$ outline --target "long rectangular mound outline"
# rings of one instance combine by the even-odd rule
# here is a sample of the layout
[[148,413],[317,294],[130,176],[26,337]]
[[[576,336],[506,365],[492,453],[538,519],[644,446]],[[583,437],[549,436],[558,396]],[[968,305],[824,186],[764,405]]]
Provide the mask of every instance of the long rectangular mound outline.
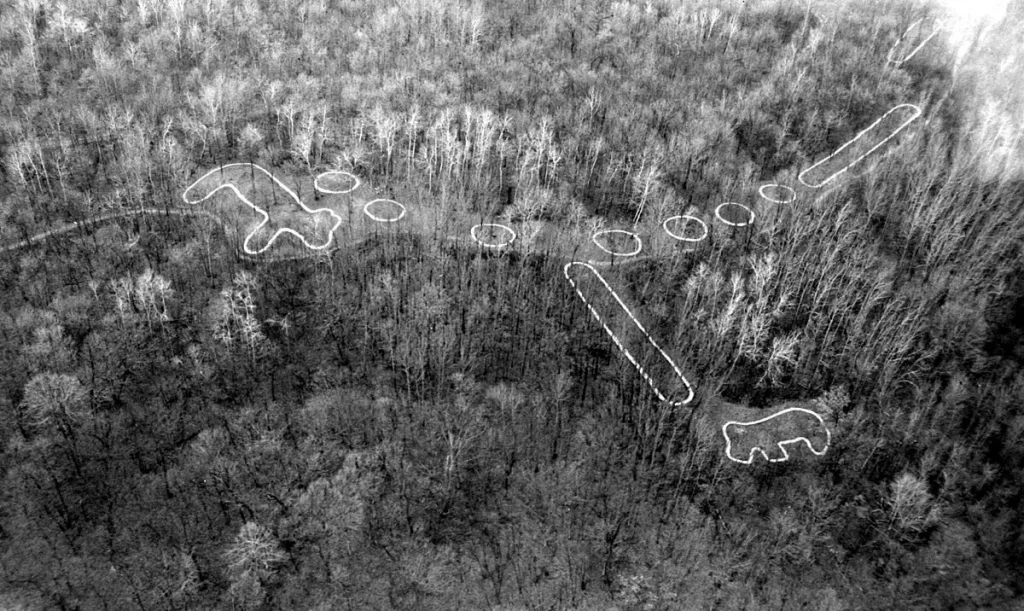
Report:
[[[831,433],[821,416],[816,412],[802,408],[793,407],[785,409],[758,420],[746,422],[728,421],[722,426],[722,432],[726,442],[726,455],[728,459],[741,464],[751,465],[754,461],[755,453],[759,453],[769,462],[786,462],[791,457],[784,446],[802,441],[815,456],[824,456],[831,444]],[[749,426],[760,424],[774,419],[784,414],[796,411],[809,414],[816,418],[826,433],[826,443],[824,449],[820,451],[815,450],[812,443],[807,437],[801,436],[775,442],[783,454],[782,458],[771,459],[760,446],[756,446],[751,449],[746,460],[735,458],[732,454],[732,441],[727,430],[730,425]]]
[[[250,207],[263,218],[246,236],[243,242],[243,252],[248,255],[258,255],[270,249],[279,236],[286,233],[297,237],[303,244],[307,248],[314,251],[328,249],[333,241],[335,232],[342,222],[342,218],[329,208],[323,208],[314,210],[306,206],[301,200],[298,195],[268,171],[257,164],[249,163],[235,163],[224,165],[209,171],[186,188],[182,194],[183,201],[191,206],[204,202],[222,189],[230,189],[242,202]],[[333,224],[327,232],[328,236],[324,244],[320,245],[310,244],[303,235],[289,227],[283,227],[276,230],[262,248],[254,251],[249,245],[250,241],[262,227],[269,223],[269,215],[266,210],[252,202],[242,194],[240,190],[230,182],[223,183],[208,192],[202,198],[195,200],[189,200],[188,193],[209,177],[226,169],[241,167],[252,168],[261,172],[269,178],[293,199],[302,210],[312,215],[327,212],[333,220]]]
[[[594,266],[588,263],[575,261],[566,264],[563,270],[563,274],[593,316],[603,328],[618,348],[648,384],[660,401],[668,403],[673,406],[677,407],[688,404],[694,397],[693,388],[672,359],[650,335],[624,302]],[[612,330],[580,290],[576,283],[570,276],[570,269],[574,266],[581,266],[591,271],[649,343],[654,347],[671,368],[674,373],[683,383],[687,389],[688,395],[684,400],[676,401],[670,401],[660,390],[653,379],[645,370]]]
[[933,27],[932,32],[909,53],[905,55],[902,59],[894,59],[893,54],[905,39],[910,36],[912,30],[922,27],[925,20],[923,17],[911,24],[890,49],[887,55],[888,62],[898,66],[911,59],[933,38],[941,31],[944,24],[942,20],[937,20]]
[[[897,135],[922,114],[921,108],[913,104],[903,103],[892,108],[830,155],[817,162],[804,170],[798,175],[798,179],[804,186],[812,188],[820,188],[862,161],[887,142]],[[903,108],[913,108],[914,114],[891,133],[876,144],[869,150],[823,180],[814,184],[808,183],[805,179],[806,175],[835,157],[854,144],[862,137],[870,132],[889,115]]]

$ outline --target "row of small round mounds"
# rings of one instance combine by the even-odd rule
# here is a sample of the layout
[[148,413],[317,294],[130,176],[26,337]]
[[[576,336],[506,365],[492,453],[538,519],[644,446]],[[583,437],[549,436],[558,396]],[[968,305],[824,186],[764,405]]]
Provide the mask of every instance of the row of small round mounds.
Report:
[[[485,248],[500,249],[511,245],[517,236],[513,229],[505,225],[494,223],[480,223],[470,229],[471,238],[478,244]],[[360,181],[355,175],[342,171],[330,171],[318,175],[313,182],[315,187],[320,193],[342,195],[351,193],[359,187]],[[375,199],[366,203],[362,209],[363,213],[373,221],[383,223],[394,223],[404,218],[409,210],[402,203],[390,199]]]
[[[610,229],[595,232],[591,239],[598,248],[608,254],[618,257],[630,257],[638,255],[643,249],[642,239],[635,232],[619,229]],[[691,215],[676,215],[666,219],[661,225],[668,236],[691,247],[705,240],[709,234],[709,228],[703,220]],[[510,246],[517,237],[516,231],[506,225],[495,223],[482,223],[473,226],[469,233],[474,242],[485,248],[500,249]],[[325,194],[347,194],[353,192],[360,184],[359,178],[348,172],[332,171],[317,175],[314,184],[316,189]],[[363,206],[363,213],[375,222],[392,223],[401,220],[407,213],[406,207],[397,201],[386,199],[374,199]],[[719,221],[728,227],[739,228],[754,225],[755,213],[748,206],[735,202],[725,202],[716,207],[714,214]],[[790,187],[778,184],[765,184],[758,190],[761,197],[772,203],[787,204],[795,200],[795,191]]]
[[[662,227],[667,235],[689,247],[693,247],[707,238],[709,234],[708,225],[700,218],[690,215],[676,215],[663,220]],[[639,235],[625,230],[613,229],[596,232],[592,237],[594,244],[603,251],[614,256],[623,257],[635,256],[642,251],[642,243]],[[714,212],[716,219],[727,227],[738,228],[752,226],[755,220],[755,213],[748,206],[735,202],[725,202],[716,207]],[[766,184],[759,189],[759,194],[766,200],[773,203],[786,204],[795,200],[795,192],[791,187],[777,184]],[[617,248],[611,241],[621,241],[618,236],[626,236],[632,244],[629,248]],[[616,240],[609,240],[613,235]]]
[[[328,171],[317,176],[314,180],[314,186],[320,193],[336,195],[350,194],[358,188],[361,183],[358,177],[348,172],[340,171]],[[375,199],[364,204],[362,211],[367,217],[376,222],[391,223],[401,220],[407,213],[406,206],[396,201],[388,199]]]

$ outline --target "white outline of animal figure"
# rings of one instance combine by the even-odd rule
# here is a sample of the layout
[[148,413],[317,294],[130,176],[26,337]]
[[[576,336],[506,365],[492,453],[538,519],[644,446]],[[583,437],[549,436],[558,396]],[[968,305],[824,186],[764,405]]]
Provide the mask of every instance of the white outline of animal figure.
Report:
[[[255,163],[231,163],[212,169],[187,187],[181,195],[186,204],[196,205],[206,201],[223,189],[231,189],[241,202],[250,207],[263,218],[246,236],[243,242],[243,251],[248,255],[257,255],[269,250],[280,235],[289,234],[298,238],[306,248],[316,251],[328,248],[334,242],[334,233],[342,223],[342,218],[329,208],[311,209],[304,204],[297,194],[270,172]],[[245,197],[237,187],[230,182],[222,183],[198,200],[189,200],[188,193],[208,178],[226,169],[245,166],[262,172],[287,194],[302,210],[315,218],[318,214],[327,212],[334,221],[327,233],[327,241],[318,247],[312,244],[299,232],[289,227],[284,227],[277,229],[262,248],[254,251],[249,245],[250,241],[270,220],[268,212]]]
[[[735,462],[748,465],[754,463],[755,452],[759,453],[769,462],[786,462],[791,457],[784,446],[802,441],[815,456],[822,456],[827,452],[831,442],[831,432],[821,416],[816,412],[803,408],[793,407],[785,409],[761,419],[749,422],[729,421],[722,425],[722,432],[726,442],[726,457]],[[734,425],[747,427],[761,424],[793,411],[797,411],[812,415],[819,421],[826,434],[826,440],[825,447],[820,452],[816,450],[808,438],[802,436],[775,442],[783,454],[782,458],[770,458],[766,452],[759,446],[755,446],[750,450],[748,458],[744,460],[733,457],[732,452],[732,441],[727,430],[730,425]]]

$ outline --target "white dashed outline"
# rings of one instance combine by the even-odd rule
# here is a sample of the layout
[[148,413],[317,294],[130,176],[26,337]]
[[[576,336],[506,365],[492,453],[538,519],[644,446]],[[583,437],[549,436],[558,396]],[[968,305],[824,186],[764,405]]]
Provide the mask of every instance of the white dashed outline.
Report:
[[[614,290],[594,266],[588,263],[574,261],[564,265],[563,274],[595,319],[599,322],[615,344],[648,384],[654,392],[660,401],[668,403],[675,407],[685,405],[692,401],[695,395],[693,388],[689,382],[672,359],[649,334]],[[606,323],[580,290],[576,283],[569,275],[569,270],[574,266],[580,266],[590,270],[609,293],[650,344],[659,352],[662,357],[670,366],[675,374],[687,388],[688,394],[686,399],[679,401],[669,401],[656,385],[653,379],[643,368]]]
[[[905,103],[896,106],[888,111],[846,143],[830,155],[815,163],[798,174],[798,179],[801,184],[811,188],[820,188],[859,163],[880,147],[899,133],[922,114],[921,108],[913,104]],[[810,184],[804,180],[804,175],[833,158],[873,129],[890,114],[903,107],[914,108],[915,114],[869,150],[839,170],[830,175],[824,180],[815,184]]]

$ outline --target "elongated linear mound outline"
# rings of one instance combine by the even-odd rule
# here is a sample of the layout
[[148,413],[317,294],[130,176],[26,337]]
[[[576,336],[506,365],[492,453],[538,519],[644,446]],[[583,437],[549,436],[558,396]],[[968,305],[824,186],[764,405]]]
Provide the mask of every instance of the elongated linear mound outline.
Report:
[[[678,215],[667,218],[663,222],[662,227],[667,234],[674,239],[685,242],[695,243],[706,239],[709,233],[707,224],[702,220],[696,217],[688,215]],[[691,238],[676,234],[669,227],[669,223],[677,219],[684,219],[688,222],[695,221],[701,226],[703,233],[699,237]]]
[[[798,176],[798,180],[804,185],[811,188],[820,188],[857,164],[899,133],[922,114],[921,108],[913,104],[905,103],[896,106],[885,113],[870,125],[834,152],[801,172]],[[811,184],[804,180],[805,175],[819,166],[827,162],[875,128],[881,121],[894,112],[905,107],[914,109],[914,114],[890,134],[879,142],[869,150],[839,170],[835,172],[819,183]]]
[[[753,224],[755,220],[755,213],[748,207],[742,204],[735,202],[726,202],[717,206],[714,213],[717,219],[726,225],[734,227],[745,227]],[[720,211],[724,206],[737,206],[743,208],[749,216],[749,220],[742,223],[738,223],[729,221],[722,217]]]
[[[618,348],[639,373],[651,388],[660,401],[666,402],[675,407],[688,404],[694,397],[694,389],[672,359],[650,335],[624,302],[594,266],[588,263],[574,261],[564,265],[563,274],[591,314],[604,329]],[[605,322],[597,311],[589,302],[570,275],[570,269],[574,266],[580,266],[589,270],[596,277],[650,344],[659,352],[662,357],[670,366],[675,375],[681,380],[687,389],[688,394],[685,399],[678,401],[671,401],[660,391],[655,382]]]
[[[791,203],[795,200],[796,196],[795,190],[788,186],[775,183],[770,183],[761,186],[758,190],[759,195],[764,199],[770,202],[784,204]],[[769,188],[774,187],[783,190],[788,190],[788,195],[787,199],[778,199],[770,197],[765,193],[765,189]]]
[[[595,232],[591,238],[595,245],[606,253],[616,256],[627,257],[634,256],[640,253],[642,249],[642,242],[639,236],[635,233],[624,230],[612,229],[610,230],[604,230]],[[636,242],[636,248],[631,252],[616,252],[602,245],[597,239],[599,236],[613,233],[618,233],[625,234],[633,238]]]
[[934,37],[941,31],[944,24],[943,20],[938,20],[935,24],[933,31],[912,51],[902,59],[899,60],[893,59],[893,53],[900,44],[910,33],[912,29],[918,26],[925,20],[923,18],[912,23],[902,35],[897,40],[890,49],[887,55],[887,62],[891,63],[898,66],[911,59]]
[[[363,207],[363,213],[372,220],[378,222],[390,223],[399,221],[407,214],[407,208],[402,204],[394,200],[386,199],[375,199],[366,203]],[[391,203],[400,207],[401,211],[396,218],[387,218],[375,215],[369,209],[371,205],[384,202]]]
[[[222,189],[230,189],[244,203],[250,207],[262,217],[262,221],[247,234],[243,242],[243,252],[248,255],[258,255],[271,248],[278,237],[283,234],[290,234],[298,238],[307,249],[314,250],[323,250],[329,247],[333,241],[334,233],[342,222],[342,218],[329,208],[311,209],[304,204],[296,193],[289,188],[272,174],[257,164],[247,163],[236,163],[225,165],[211,170],[198,179],[182,192],[182,198],[187,204],[194,205],[204,202]],[[305,212],[314,215],[324,212],[328,213],[334,220],[333,224],[329,230],[326,242],[321,245],[310,244],[300,233],[288,227],[279,228],[274,233],[263,248],[256,250],[251,249],[249,245],[250,241],[262,227],[269,223],[269,215],[266,210],[250,201],[232,183],[225,183],[217,187],[198,200],[190,200],[187,193],[209,177],[230,167],[250,167],[260,171],[270,178],[298,204]]]
[[[511,228],[505,225],[496,223],[482,223],[473,226],[470,230],[471,238],[479,245],[486,248],[493,248],[498,249],[503,248],[513,243],[517,236],[516,232]],[[507,232],[510,237],[507,241],[500,243],[488,243],[483,241],[478,235],[478,230],[489,227],[497,227]]]
[[[823,456],[827,451],[831,442],[831,433],[821,416],[816,412],[802,408],[794,407],[785,409],[764,418],[750,422],[728,421],[722,427],[722,432],[726,442],[726,457],[735,462],[748,465],[754,463],[755,453],[759,453],[769,462],[783,462],[788,461],[790,457],[784,446],[802,441],[815,456]],[[748,458],[744,460],[733,457],[731,450],[732,444],[727,429],[730,425],[747,426],[760,424],[773,419],[779,416],[793,411],[797,411],[812,415],[817,419],[826,433],[826,443],[824,449],[819,452],[815,450],[810,440],[802,436],[776,442],[776,444],[783,453],[783,458],[771,459],[762,448],[757,446],[751,449]]]
[[[325,194],[347,194],[352,192],[357,189],[361,182],[359,178],[353,174],[343,171],[335,170],[322,173],[314,178],[314,188]],[[341,191],[328,189],[320,185],[320,179],[330,175],[343,175],[352,179],[353,183],[351,187]]]

